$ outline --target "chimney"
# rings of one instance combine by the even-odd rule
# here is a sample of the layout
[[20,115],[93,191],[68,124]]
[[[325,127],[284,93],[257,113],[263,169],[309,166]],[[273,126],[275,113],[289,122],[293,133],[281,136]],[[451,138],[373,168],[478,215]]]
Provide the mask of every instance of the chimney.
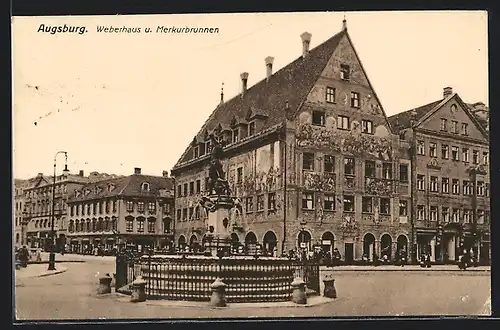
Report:
[[274,57],[269,56],[265,58],[266,69],[266,73],[267,81],[269,80],[272,74],[272,69],[274,58]]
[[249,74],[246,72],[244,72],[240,74],[241,79],[242,83],[242,90],[241,94],[243,95],[246,92],[247,88],[247,83]]
[[446,98],[452,95],[453,95],[453,91],[452,87],[445,87],[443,90],[443,98]]
[[306,32],[305,31],[302,35],[301,33],[302,45],[302,55],[304,59],[307,55],[309,51],[309,47],[312,35],[310,33]]
[[84,176],[84,171],[82,170],[79,171],[79,176],[82,177]]
[[164,178],[168,178],[169,176],[169,175],[168,171],[164,170],[162,173],[162,175]]
[[37,176],[43,176],[43,173],[40,172],[40,174],[39,172]]
[[137,175],[141,175],[141,168],[136,168],[138,167],[134,168],[134,174]]

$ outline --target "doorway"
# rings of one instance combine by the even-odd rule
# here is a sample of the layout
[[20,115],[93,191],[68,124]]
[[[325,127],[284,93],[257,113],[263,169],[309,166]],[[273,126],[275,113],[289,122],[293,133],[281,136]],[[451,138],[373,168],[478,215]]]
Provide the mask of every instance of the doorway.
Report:
[[344,259],[346,264],[350,264],[353,262],[354,258],[354,243],[345,243],[345,251],[344,255],[345,255]]

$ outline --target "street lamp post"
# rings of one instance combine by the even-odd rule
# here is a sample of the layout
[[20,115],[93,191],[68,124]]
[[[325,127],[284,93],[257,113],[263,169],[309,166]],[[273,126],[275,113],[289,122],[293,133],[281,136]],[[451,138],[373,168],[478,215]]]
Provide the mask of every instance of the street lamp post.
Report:
[[54,169],[53,176],[52,199],[51,225],[51,247],[49,257],[49,261],[48,270],[56,270],[55,265],[55,232],[54,227],[55,205],[55,198],[56,176],[56,161],[59,154],[65,154],[65,170],[67,170],[67,152],[63,151],[58,151],[54,157],[54,163],[53,165]]

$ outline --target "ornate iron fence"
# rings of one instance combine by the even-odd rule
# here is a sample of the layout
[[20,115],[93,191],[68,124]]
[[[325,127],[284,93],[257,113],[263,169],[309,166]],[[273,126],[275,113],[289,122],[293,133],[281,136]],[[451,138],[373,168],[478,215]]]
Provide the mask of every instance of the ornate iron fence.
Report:
[[217,278],[221,278],[226,284],[226,297],[228,302],[241,302],[284,301],[290,300],[292,292],[291,283],[296,276],[304,280],[310,293],[319,293],[319,263],[308,261],[303,262],[299,261],[279,258],[261,257],[230,257],[218,258],[193,255],[150,256],[118,255],[116,259],[116,291],[123,293],[130,294],[130,285],[139,275],[146,281],[146,293],[149,299],[185,300],[194,301],[209,301],[211,294],[211,285]]

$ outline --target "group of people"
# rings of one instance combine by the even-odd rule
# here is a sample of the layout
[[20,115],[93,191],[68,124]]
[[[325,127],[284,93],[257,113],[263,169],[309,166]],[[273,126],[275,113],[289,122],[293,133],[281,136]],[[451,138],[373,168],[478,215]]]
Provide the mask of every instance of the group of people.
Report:
[[34,255],[32,255],[32,254],[28,248],[24,245],[23,246],[19,248],[15,247],[15,256],[16,264],[20,266],[18,267],[26,268],[30,260],[35,260],[33,261],[41,262],[42,260],[41,256],[42,250],[39,248],[34,251]]

